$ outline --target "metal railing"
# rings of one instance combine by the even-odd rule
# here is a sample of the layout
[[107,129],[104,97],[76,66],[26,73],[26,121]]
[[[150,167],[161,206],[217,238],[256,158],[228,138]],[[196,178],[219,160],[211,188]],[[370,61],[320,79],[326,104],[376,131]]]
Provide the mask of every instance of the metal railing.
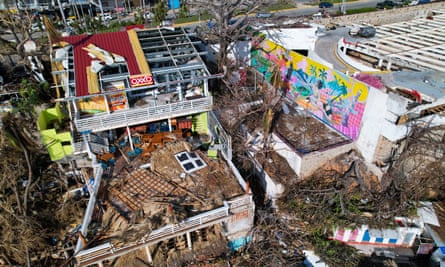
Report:
[[75,257],[77,262],[77,266],[86,266],[99,263],[103,261],[112,259],[155,243],[181,235],[187,232],[195,231],[224,221],[230,218],[231,210],[236,209],[238,212],[243,206],[246,210],[254,208],[250,194],[245,196],[228,201],[225,206],[188,218],[182,222],[165,226],[161,228],[154,230],[137,242],[127,244],[121,247],[115,247],[110,243],[108,243],[80,251]]
[[[87,134],[86,138],[91,149],[94,153],[108,153],[109,151],[109,146],[108,139],[99,137],[99,136],[92,134]],[[83,136],[79,134],[75,134],[73,138],[73,144],[74,154],[78,154],[87,152],[87,146],[85,142],[84,141]]]
[[169,104],[138,108],[132,108],[128,110],[122,110],[107,114],[101,114],[90,117],[78,119],[75,120],[75,125],[78,132],[87,132],[89,131],[96,132],[113,129],[155,121],[165,119],[189,115],[206,111],[210,111],[212,109],[213,101],[212,96],[192,100],[188,100]]
[[[231,147],[232,142],[231,137],[224,129],[214,112],[209,112],[208,120],[209,128],[209,129],[213,136],[217,136],[220,140],[218,141],[221,141],[222,149],[221,151],[227,161],[231,161],[232,159],[232,145]],[[216,128],[218,128],[218,133],[216,133]]]

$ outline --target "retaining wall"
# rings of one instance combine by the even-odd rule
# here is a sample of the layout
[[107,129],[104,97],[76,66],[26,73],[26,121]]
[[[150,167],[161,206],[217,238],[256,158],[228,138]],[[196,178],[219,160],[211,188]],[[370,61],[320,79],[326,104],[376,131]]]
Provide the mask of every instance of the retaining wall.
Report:
[[425,4],[414,6],[384,10],[380,10],[373,12],[364,13],[349,15],[327,18],[323,18],[321,24],[333,23],[344,26],[350,25],[354,23],[358,23],[362,22],[371,24],[376,25],[380,25],[393,23],[415,19],[424,18],[432,14],[432,11],[441,9],[445,9],[445,2],[432,2],[434,3]]

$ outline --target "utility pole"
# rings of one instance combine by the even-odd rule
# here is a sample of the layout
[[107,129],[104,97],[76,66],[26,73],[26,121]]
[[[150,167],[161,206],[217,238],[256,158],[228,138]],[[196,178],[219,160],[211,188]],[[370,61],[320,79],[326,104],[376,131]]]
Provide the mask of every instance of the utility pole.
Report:
[[341,9],[341,13],[344,15],[346,15],[346,4],[345,6],[346,1],[344,0],[342,0]]
[[65,27],[69,26],[67,24],[67,23],[63,7],[60,1],[61,0],[57,0],[60,11]]

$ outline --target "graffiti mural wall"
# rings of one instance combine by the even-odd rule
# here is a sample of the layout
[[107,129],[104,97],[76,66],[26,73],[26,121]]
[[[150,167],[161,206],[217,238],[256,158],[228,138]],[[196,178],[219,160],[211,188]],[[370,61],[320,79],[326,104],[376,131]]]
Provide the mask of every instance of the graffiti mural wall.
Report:
[[252,43],[251,60],[251,65],[264,75],[269,82],[274,72],[279,71],[284,84],[287,98],[308,110],[317,117],[353,140],[357,139],[368,93],[368,89],[367,85],[348,76],[341,72],[336,71],[325,66],[311,59],[277,45],[269,40],[259,37]]

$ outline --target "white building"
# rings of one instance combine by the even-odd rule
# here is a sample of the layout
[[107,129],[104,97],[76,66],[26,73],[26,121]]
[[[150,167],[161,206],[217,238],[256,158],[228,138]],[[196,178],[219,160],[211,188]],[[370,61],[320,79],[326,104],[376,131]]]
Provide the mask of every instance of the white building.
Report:
[[[381,73],[375,76],[384,84],[378,88],[329,67],[317,60],[294,52],[295,48],[292,44],[291,38],[282,36],[279,43],[265,35],[264,39],[253,40],[257,43],[252,48],[252,65],[269,80],[271,75],[270,71],[278,64],[282,79],[289,82],[286,91],[286,98],[290,101],[289,106],[301,113],[287,126],[292,125],[294,136],[279,135],[280,127],[279,123],[273,137],[275,150],[284,157],[298,177],[303,179],[335,156],[353,149],[359,151],[371,168],[379,177],[385,171],[376,167],[376,162],[385,164],[398,149],[398,145],[410,132],[413,126],[420,124],[429,127],[441,125],[445,122],[441,114],[444,109],[445,95],[442,90],[445,86],[443,73],[434,71]],[[267,179],[265,190],[270,198],[276,199],[281,193],[279,182]],[[309,115],[314,121],[320,121],[323,127],[317,127],[310,136],[303,134],[308,130],[307,119]],[[321,133],[331,132],[335,132],[345,140],[327,135],[322,137]],[[312,146],[308,146],[308,142],[325,144],[316,149]],[[303,30],[302,39],[307,32]],[[306,140],[306,144],[300,140]]]

